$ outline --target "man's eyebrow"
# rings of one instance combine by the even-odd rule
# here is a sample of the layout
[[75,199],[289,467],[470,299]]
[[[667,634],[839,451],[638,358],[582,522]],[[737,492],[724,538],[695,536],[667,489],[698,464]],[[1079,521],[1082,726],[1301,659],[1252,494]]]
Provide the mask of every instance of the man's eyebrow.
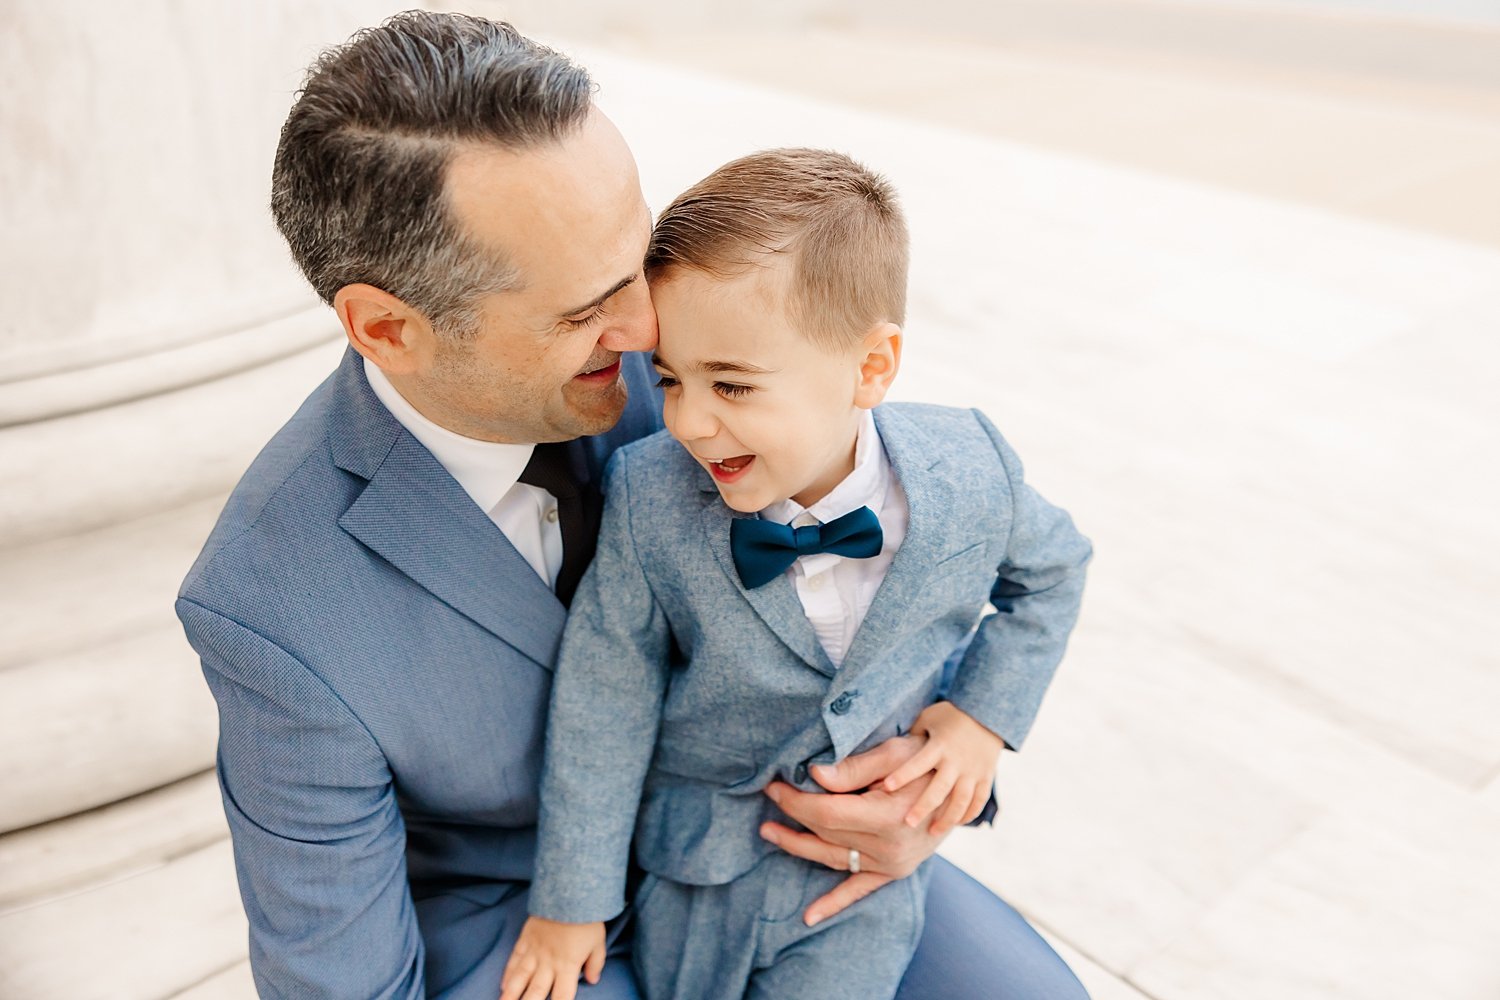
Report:
[[587,312],[597,307],[617,293],[637,280],[639,273],[628,276],[620,280],[613,286],[590,302],[581,306],[559,314],[565,317]]

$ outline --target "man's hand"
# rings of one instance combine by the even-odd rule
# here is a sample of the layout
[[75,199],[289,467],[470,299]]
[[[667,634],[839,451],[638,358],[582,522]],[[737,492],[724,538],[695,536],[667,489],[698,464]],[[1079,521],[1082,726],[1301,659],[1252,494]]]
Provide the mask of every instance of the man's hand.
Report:
[[806,908],[803,920],[810,926],[833,915],[894,879],[906,877],[935,852],[945,834],[934,834],[930,828],[914,828],[904,822],[930,781],[922,776],[906,784],[893,793],[876,785],[921,751],[926,741],[919,736],[896,737],[862,754],[852,756],[831,767],[817,766],[811,769],[815,779],[832,794],[804,793],[782,782],[772,783],[765,791],[789,817],[806,827],[809,832],[795,831],[780,823],[769,822],[762,825],[760,835],[788,853],[839,870],[848,870],[851,849],[860,852],[860,870]]
[[931,833],[942,835],[978,816],[990,797],[998,759],[1006,743],[1000,738],[950,702],[936,702],[918,716],[911,730],[912,736],[926,736],[926,743],[917,753],[886,776],[882,784],[886,791],[896,792],[930,771],[933,777],[904,819],[913,828],[942,807],[930,826]]
[[555,1000],[575,1000],[580,969],[589,984],[597,984],[602,973],[606,956],[605,931],[603,922],[580,924],[562,923],[533,916],[528,918],[513,950],[502,977],[500,1000],[545,1000],[549,995]]

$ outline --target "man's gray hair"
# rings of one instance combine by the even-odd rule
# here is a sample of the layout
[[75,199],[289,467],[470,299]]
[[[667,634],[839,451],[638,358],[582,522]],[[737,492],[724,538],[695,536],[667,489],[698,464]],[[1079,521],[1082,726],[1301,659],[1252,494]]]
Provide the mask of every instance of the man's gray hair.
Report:
[[589,112],[594,87],[586,71],[563,56],[520,35],[508,24],[452,13],[406,11],[324,53],[311,68],[281,133],[273,171],[271,205],[275,220],[300,268],[325,303],[344,285],[364,282],[390,293],[421,312],[437,330],[456,337],[472,336],[478,328],[477,299],[513,285],[518,278],[509,264],[462,234],[445,197],[444,179],[449,162],[460,147],[482,142],[520,149],[561,139],[582,125]]

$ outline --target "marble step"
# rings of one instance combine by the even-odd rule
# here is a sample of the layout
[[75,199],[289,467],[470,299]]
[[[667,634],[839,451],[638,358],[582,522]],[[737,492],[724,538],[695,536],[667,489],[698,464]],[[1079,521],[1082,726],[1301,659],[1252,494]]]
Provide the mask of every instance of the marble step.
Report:
[[149,869],[228,837],[215,775],[210,770],[107,806],[0,836],[0,914],[47,903],[50,899],[119,879],[127,874]]
[[207,981],[244,958],[247,950],[247,930],[236,887],[229,841],[224,839],[151,868],[38,905],[0,913],[0,996],[13,1000],[158,1000]]
[[220,381],[259,366],[304,352],[327,342],[338,330],[327,308],[294,308],[288,314],[257,323],[246,328],[171,345],[153,345],[148,352],[124,356],[106,356],[85,364],[54,359],[55,368],[16,378],[0,377],[0,427],[34,423],[65,415],[94,411],[125,402],[151,397],[192,385]]
[[256,991],[248,960],[245,960],[173,996],[169,1000],[256,1000]]
[[108,643],[0,671],[0,786],[7,790],[0,802],[0,831],[14,830],[101,806],[180,780],[212,766],[217,729],[216,710],[193,652],[177,629],[155,628]]
[[180,632],[172,607],[180,583],[211,530],[227,494],[218,493],[203,500],[90,531],[0,550],[0,599],[6,609],[7,626],[0,638],[0,670],[105,644],[128,635],[153,630]]
[[[7,470],[6,489],[0,492],[0,538],[10,547],[92,530],[189,504],[229,489],[274,431],[289,418],[310,391],[335,368],[344,348],[330,317],[329,337],[313,347],[221,379],[98,409],[0,428],[0,468]],[[25,581],[7,580],[4,585],[8,590]]]

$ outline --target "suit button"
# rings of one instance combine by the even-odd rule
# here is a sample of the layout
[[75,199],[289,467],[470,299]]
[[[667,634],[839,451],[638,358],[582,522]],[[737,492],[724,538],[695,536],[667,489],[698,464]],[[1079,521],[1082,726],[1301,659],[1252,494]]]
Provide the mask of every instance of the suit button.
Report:
[[809,774],[807,767],[805,763],[798,763],[794,770],[794,779],[796,783],[803,783],[807,781]]
[[836,715],[844,715],[851,709],[854,699],[854,695],[849,692],[843,692],[829,706],[831,712]]

